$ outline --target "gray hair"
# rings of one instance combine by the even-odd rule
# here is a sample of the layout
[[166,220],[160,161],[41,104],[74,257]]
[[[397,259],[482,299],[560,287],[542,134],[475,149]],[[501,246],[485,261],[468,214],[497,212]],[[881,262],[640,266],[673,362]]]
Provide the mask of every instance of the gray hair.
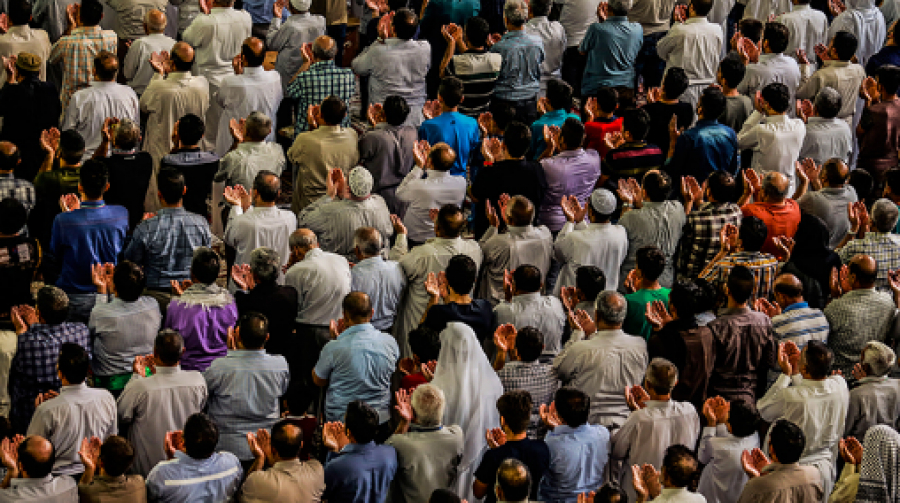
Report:
[[289,237],[289,245],[290,249],[299,248],[309,249],[318,243],[317,238],[314,233],[300,233],[299,230],[292,233]]
[[875,202],[872,208],[872,222],[878,232],[891,232],[895,227],[900,216],[900,211],[896,205],[890,200],[886,198],[881,198]]
[[631,9],[633,5],[633,0],[609,0],[608,4],[610,11],[615,15],[625,16]]
[[250,256],[249,263],[251,270],[261,283],[272,283],[277,280],[281,263],[279,255],[274,249],[267,247],[260,247],[253,250]]
[[115,131],[114,145],[123,150],[131,150],[137,147],[141,138],[140,124],[129,118],[122,118],[117,125]]
[[377,229],[369,227],[361,227],[354,232],[354,246],[357,247],[362,254],[368,256],[375,256],[380,254],[382,247],[382,238],[380,233]]
[[774,181],[778,173],[773,171],[766,174],[763,179],[761,185],[762,192],[766,195],[767,198],[774,199],[783,199],[787,197],[790,187],[789,183],[784,190],[780,190]]
[[880,377],[886,375],[894,364],[896,359],[895,352],[888,346],[881,342],[875,341],[869,341],[864,348],[862,356],[861,363],[868,365],[869,369],[875,376]]
[[332,60],[336,57],[338,48],[337,47],[337,41],[331,41],[333,42],[330,48],[324,50],[315,40],[312,45],[312,52],[314,57],[318,60],[325,61]]
[[54,325],[64,322],[69,312],[69,299],[66,293],[61,289],[55,286],[49,285],[41,288],[37,293],[36,306],[41,316],[47,324]]
[[426,384],[418,385],[412,394],[411,399],[411,405],[415,414],[416,423],[421,426],[428,427],[432,427],[440,425],[442,421],[446,401],[443,391],[439,388],[431,384]]
[[[153,33],[161,33],[165,30],[167,22],[166,17],[164,12],[157,9],[151,9],[145,13],[144,18],[144,22],[149,30]],[[151,17],[154,12],[156,12],[162,15],[162,23],[156,23],[152,22]]]
[[516,27],[522,26],[528,21],[528,4],[523,0],[507,0],[503,9],[505,21]]
[[595,301],[595,308],[597,319],[611,325],[620,325],[624,322],[627,312],[627,303],[624,296],[613,290],[603,290],[597,297]]
[[670,393],[677,383],[678,377],[678,372],[677,368],[673,363],[666,359],[657,357],[651,360],[645,375],[646,386],[659,395],[665,395]]
[[272,120],[264,113],[257,111],[252,111],[245,121],[246,136],[261,141],[267,137],[271,133],[272,127]]
[[823,87],[814,98],[814,105],[819,116],[826,118],[834,118],[841,111],[843,100],[842,96],[838,91],[831,87]]

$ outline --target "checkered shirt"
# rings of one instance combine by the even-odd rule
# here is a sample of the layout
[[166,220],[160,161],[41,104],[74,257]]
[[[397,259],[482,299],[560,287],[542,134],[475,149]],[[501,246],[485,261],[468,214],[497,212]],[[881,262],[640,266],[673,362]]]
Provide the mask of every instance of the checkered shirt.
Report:
[[169,289],[171,280],[182,280],[190,278],[190,266],[194,249],[201,246],[210,246],[211,236],[209,226],[204,218],[181,208],[163,208],[158,211],[156,216],[145,220],[138,224],[131,240],[124,252],[124,258],[132,261],[144,267],[147,287]]
[[826,306],[824,313],[830,328],[827,345],[834,351],[833,368],[842,371],[845,376],[850,375],[854,364],[858,362],[861,351],[867,342],[872,341],[884,342],[896,311],[896,307],[891,294],[871,289],[858,289],[846,293]]
[[868,232],[863,239],[855,239],[849,242],[842,248],[837,251],[843,264],[849,264],[853,257],[859,254],[869,255],[877,261],[878,273],[875,286],[879,291],[891,292],[888,280],[888,271],[900,268],[900,237],[888,233]]
[[710,262],[721,249],[720,236],[720,231],[727,224],[740,225],[742,214],[740,207],[733,203],[707,203],[691,212],[687,217],[682,238],[679,256],[678,271],[682,277],[694,278],[698,276],[706,265]]
[[36,198],[35,189],[31,183],[25,180],[15,178],[11,172],[10,174],[0,174],[0,200],[7,198],[13,198],[21,202],[29,213],[34,206]]
[[532,362],[525,362],[515,361],[506,363],[498,373],[505,392],[520,390],[528,391],[532,397],[533,407],[530,423],[527,430],[528,438],[539,438],[542,427],[539,411],[540,404],[549,404],[553,401],[555,393],[559,386],[559,380],[551,364],[543,363],[539,360]]
[[105,50],[115,54],[117,50],[117,37],[114,31],[102,30],[99,26],[75,28],[72,33],[59,39],[52,47],[48,62],[54,64],[63,61],[64,73],[60,98],[63,110],[67,109],[70,98],[76,91],[89,85],[92,79],[93,67],[93,59],[100,51]]
[[771,292],[778,267],[778,261],[774,256],[760,252],[740,251],[732,254],[717,262],[703,278],[709,281],[718,287],[726,283],[732,269],[736,266],[741,265],[750,269],[756,282],[756,286],[749,302],[753,303],[758,297],[768,299]]
[[[336,67],[333,61],[321,61],[311,65],[305,72],[301,72],[288,86],[287,96],[297,102],[298,107],[294,135],[308,131],[307,116],[308,107],[312,105],[319,105],[326,98],[333,95],[343,100],[349,109],[350,100],[355,91],[355,76],[352,70]],[[348,112],[341,125],[347,127],[350,123],[350,116]]]

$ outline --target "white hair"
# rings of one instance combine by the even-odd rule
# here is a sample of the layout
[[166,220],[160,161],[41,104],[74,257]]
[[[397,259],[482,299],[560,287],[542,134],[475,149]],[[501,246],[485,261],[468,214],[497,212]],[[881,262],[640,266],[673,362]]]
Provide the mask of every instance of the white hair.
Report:
[[442,421],[445,405],[445,395],[441,389],[431,384],[420,384],[414,391],[411,397],[411,403],[415,416],[417,424],[427,427],[431,427],[440,425]]
[[888,346],[883,343],[876,341],[869,341],[864,348],[861,363],[867,364],[872,373],[876,376],[880,377],[886,375],[894,364],[896,357],[894,351]]

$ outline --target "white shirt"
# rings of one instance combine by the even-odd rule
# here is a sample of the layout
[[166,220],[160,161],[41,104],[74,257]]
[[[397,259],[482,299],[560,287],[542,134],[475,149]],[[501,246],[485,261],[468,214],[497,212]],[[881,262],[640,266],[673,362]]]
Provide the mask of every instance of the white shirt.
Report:
[[553,296],[542,296],[539,292],[515,295],[510,302],[500,302],[494,309],[497,325],[512,324],[519,330],[529,326],[540,330],[544,338],[544,354],[555,355],[559,353],[562,347],[562,337],[567,319],[565,310],[559,299]]
[[326,28],[326,22],[324,17],[320,15],[312,15],[308,13],[294,14],[287,18],[282,25],[281,19],[273,16],[266,39],[267,51],[277,51],[278,55],[275,64],[275,71],[281,75],[282,87],[285,93],[288,85],[303,63],[303,58],[300,50],[304,43],[312,43],[317,37],[325,34]]
[[79,499],[77,484],[71,476],[65,476],[55,477],[51,475],[38,479],[15,478],[10,480],[10,488],[0,489],[0,503],[77,503]]
[[666,61],[666,72],[669,68],[676,67],[684,69],[691,85],[715,83],[723,40],[723,34],[721,26],[709,22],[706,17],[691,17],[683,23],[675,23],[666,35],[658,42],[657,51],[660,58]]
[[104,439],[111,435],[117,434],[116,403],[112,395],[106,389],[90,388],[84,383],[74,385],[62,386],[57,397],[50,399],[37,407],[27,430],[27,436],[36,435],[42,436],[52,443],[56,452],[56,457],[52,472],[56,475],[80,474],[84,469],[78,454],[83,439],[95,436]]
[[350,260],[356,260],[354,237],[356,230],[362,227],[373,227],[381,233],[383,243],[387,245],[393,233],[393,227],[390,218],[390,213],[383,198],[377,195],[372,195],[363,200],[344,199],[334,200],[327,196],[322,197],[303,209],[298,216],[299,226],[312,230],[317,235],[321,249],[341,255]]
[[221,80],[215,99],[222,111],[219,121],[216,148],[216,153],[221,156],[225,156],[232,144],[232,138],[229,129],[229,125],[231,118],[239,121],[248,117],[250,113],[256,111],[261,112],[272,120],[272,130],[266,138],[268,142],[275,142],[275,115],[283,96],[281,79],[279,74],[274,71],[267,71],[262,66],[244,68],[242,75],[228,75]]
[[880,50],[885,43],[887,26],[884,17],[879,9],[874,6],[874,0],[847,1],[847,10],[838,16],[834,18],[828,32],[828,40],[833,39],[834,35],[841,31],[846,31],[855,35],[859,42],[856,54],[859,64],[865,67],[869,58]]
[[133,42],[126,55],[122,71],[130,86],[139,94],[143,93],[155,72],[149,62],[151,53],[165,51],[170,52],[176,41],[163,33],[147,35],[138,39]]
[[628,253],[628,242],[627,233],[624,227],[608,223],[575,224],[567,222],[557,236],[554,248],[554,256],[562,265],[553,295],[558,295],[561,286],[575,286],[576,272],[580,266],[596,266],[604,272],[609,287],[614,288],[619,284],[619,270]]
[[85,142],[85,152],[82,160],[88,160],[101,143],[102,131],[103,124],[106,118],[128,118],[138,124],[140,119],[138,98],[135,92],[129,86],[110,82],[103,82],[95,80],[90,82],[89,86],[76,92],[70,100],[61,125],[62,130],[73,129],[80,133]]
[[742,491],[748,479],[741,465],[741,456],[744,451],[759,447],[759,436],[755,432],[748,436],[741,438],[730,433],[724,423],[713,427],[704,427],[697,455],[699,462],[706,465],[699,481],[697,492],[703,495],[709,503],[733,503]]
[[660,495],[652,500],[655,502],[660,503],[706,503],[707,500],[701,495],[690,491],[686,488],[663,488]]
[[[269,247],[277,252],[281,260],[280,266],[286,265],[290,255],[289,237],[297,228],[297,218],[290,210],[284,210],[274,207],[250,207],[247,212],[242,214],[240,207],[232,207],[232,214],[225,231],[224,242],[236,250],[235,264],[249,264],[252,251],[259,247]],[[279,283],[283,283],[283,275],[279,271]]]
[[425,172],[418,166],[414,166],[397,188],[395,195],[401,201],[410,204],[402,221],[408,230],[408,239],[417,242],[422,242],[434,236],[434,225],[430,217],[430,209],[437,209],[447,204],[461,205],[466,193],[466,177],[449,175],[449,172],[430,169]]
[[[46,63],[49,57],[51,50],[51,44],[47,32],[41,29],[34,29],[26,25],[11,26],[6,34],[0,35],[0,56],[7,57],[24,52],[31,53],[41,58],[39,76],[40,80],[46,81]],[[0,87],[6,84],[7,78],[6,72],[0,72]]]
[[195,49],[194,72],[207,78],[213,88],[218,87],[224,78],[234,74],[232,64],[233,58],[240,53],[243,40],[251,36],[252,23],[250,14],[242,10],[236,10],[230,7],[213,7],[209,15],[203,14],[198,15],[182,35],[182,39]]
[[551,21],[545,16],[538,16],[529,20],[524,27],[524,31],[541,39],[543,43],[544,53],[544,59],[540,66],[541,70],[541,96],[545,96],[548,81],[553,78],[560,79],[563,54],[567,45],[566,32],[563,26],[557,21]]
[[866,75],[864,68],[860,65],[853,63],[841,61],[825,61],[822,68],[813,73],[813,65],[801,65],[801,84],[796,93],[796,98],[814,100],[819,91],[825,87],[832,87],[842,95],[842,106],[838,117],[848,121],[853,117],[856,108],[860,86]]
[[489,300],[494,306],[504,298],[503,287],[503,277],[506,270],[513,271],[521,265],[533,265],[541,271],[541,277],[545,279],[549,269],[553,245],[551,232],[544,226],[536,227],[530,225],[523,227],[508,227],[507,233],[497,234],[497,228],[490,226],[479,241],[484,255],[484,266],[482,270],[482,279],[478,297]]
[[786,26],[790,33],[787,49],[783,53],[796,58],[797,49],[803,49],[812,61],[815,55],[814,49],[817,44],[823,44],[827,45],[828,41],[826,37],[828,26],[828,20],[824,13],[807,5],[799,4],[793,6],[793,10],[780,15],[776,20]]
[[298,306],[297,323],[321,326],[328,326],[331,320],[342,318],[342,303],[345,296],[351,292],[351,281],[350,268],[346,259],[339,255],[323,251],[321,248],[314,248],[306,253],[304,259],[292,266],[285,275],[285,284],[294,287],[298,293]]
[[801,76],[799,67],[795,59],[784,54],[761,54],[757,63],[751,63],[746,66],[746,72],[744,78],[738,86],[738,92],[754,99],[757,91],[761,91],[768,84],[777,82],[785,84],[788,88],[790,93],[789,105],[789,113],[793,115],[795,111],[795,105],[794,96],[800,84]]
[[810,117],[805,128],[805,135],[799,155],[799,159],[810,157],[819,165],[832,158],[842,158],[848,165],[853,143],[852,131],[846,120],[838,118],[826,119],[819,117]]
[[791,12],[792,8],[792,4],[791,0],[739,0],[739,3],[745,4],[745,8],[742,19],[754,18],[765,23],[770,14],[778,16],[786,12]]
[[566,36],[567,47],[578,47],[584,38],[588,29],[597,19],[596,13],[599,0],[562,0],[563,5],[558,22],[563,26]]
[[755,109],[745,122],[737,136],[739,149],[753,149],[753,155],[751,167],[761,174],[776,171],[783,173],[791,181],[789,193],[792,193],[795,186],[795,162],[799,157],[800,152],[805,136],[805,126],[802,120],[789,118],[785,115],[770,116],[766,117]]
[[722,46],[720,52],[720,60],[725,57],[730,49],[730,42],[724,35],[728,33],[728,17],[735,3],[735,0],[718,0],[713,3],[712,9],[707,16],[709,22],[719,25],[722,30],[723,36]]
[[[283,148],[277,143],[267,141],[265,142],[242,142],[234,150],[229,152],[221,158],[218,171],[215,177],[215,181],[227,183],[228,186],[242,185],[249,193],[253,187],[253,182],[260,171],[268,170],[280,176],[286,165],[286,161]],[[228,140],[232,139],[229,133]]]

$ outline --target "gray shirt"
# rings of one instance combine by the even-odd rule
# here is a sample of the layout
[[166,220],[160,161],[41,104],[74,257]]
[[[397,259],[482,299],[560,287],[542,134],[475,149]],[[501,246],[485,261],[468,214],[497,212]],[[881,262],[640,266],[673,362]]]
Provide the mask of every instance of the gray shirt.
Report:
[[112,299],[107,295],[98,293],[96,302],[91,312],[88,326],[94,335],[94,349],[92,365],[94,375],[107,376],[130,373],[135,356],[152,353],[155,339],[161,325],[162,318],[157,301],[151,297],[143,296],[132,302],[126,302],[117,297]]
[[673,264],[673,257],[682,234],[682,229],[687,219],[682,204],[678,201],[650,202],[643,202],[643,207],[629,211],[622,216],[619,223],[626,231],[628,238],[628,253],[623,262],[619,275],[619,286],[623,285],[628,273],[635,268],[637,250],[646,246],[657,246],[667,258],[665,269],[659,280],[662,286],[670,288],[674,279]]
[[406,287],[406,278],[398,262],[385,260],[379,256],[362,259],[351,270],[351,290],[365,293],[369,296],[374,312],[371,323],[376,329],[384,331],[390,329],[394,323],[401,298]]
[[377,195],[372,195],[363,200],[343,199],[334,199],[325,195],[304,208],[298,215],[298,224],[300,228],[308,228],[316,234],[323,250],[341,255],[350,260],[355,260],[354,247],[354,234],[360,227],[372,227],[378,230],[382,237],[382,241],[386,245],[393,234],[393,228],[390,218],[390,213],[383,199]]
[[448,489],[456,482],[457,474],[463,451],[464,437],[462,429],[456,425],[449,426],[423,427],[413,425],[407,434],[393,434],[384,444],[394,447],[397,453],[398,470],[392,486],[393,501],[398,502],[414,503],[428,501],[434,489]]
[[512,324],[519,330],[529,326],[539,329],[544,337],[544,353],[555,356],[562,348],[562,337],[566,322],[566,311],[558,298],[553,296],[543,296],[536,292],[514,296],[510,302],[501,302],[494,309],[497,325]]
[[740,131],[744,123],[753,111],[753,103],[749,97],[744,95],[726,97],[726,109],[723,115],[719,118],[719,122],[732,128],[735,132]]
[[421,108],[426,99],[426,86],[425,77],[431,65],[431,49],[428,41],[404,40],[396,38],[390,38],[382,42],[373,43],[354,59],[351,65],[354,72],[361,76],[369,76],[370,103],[383,103],[387,96],[396,95],[405,98],[410,108],[410,113],[406,123],[418,126],[422,121]]
[[346,295],[351,292],[350,267],[345,257],[324,251],[320,248],[314,248],[306,253],[304,259],[292,266],[285,275],[285,284],[294,287],[298,293],[298,304],[297,323],[322,326],[328,326],[331,320],[342,318],[341,304]]
[[313,42],[317,37],[325,34],[326,25],[324,16],[312,15],[307,12],[289,16],[282,25],[282,19],[273,16],[266,39],[267,49],[278,53],[274,69],[281,75],[283,90],[286,94],[288,85],[303,63],[301,49],[304,44]]
[[823,309],[831,330],[828,339],[828,345],[834,352],[833,367],[850,376],[854,364],[858,362],[861,351],[868,341],[884,341],[897,311],[891,295],[872,289],[853,290],[834,300]]
[[828,247],[832,249],[837,247],[850,229],[850,223],[847,211],[848,203],[857,202],[857,195],[855,189],[848,184],[843,187],[838,188],[824,187],[817,191],[808,191],[798,201],[801,211],[817,216],[823,220],[829,232],[829,240]]
[[77,503],[79,499],[77,484],[72,477],[67,476],[55,477],[50,474],[42,478],[36,479],[15,478],[10,481],[10,488],[0,489],[0,503]]
[[542,41],[544,49],[544,60],[541,64],[541,97],[546,95],[547,82],[552,78],[561,79],[561,70],[563,55],[567,45],[566,32],[563,26],[558,21],[551,21],[545,16],[536,16],[527,22],[524,29],[527,33],[539,37]]
[[414,165],[413,148],[418,139],[416,127],[404,125],[398,126],[392,126],[385,123],[378,123],[373,130],[368,132],[359,139],[358,147],[359,151],[359,164],[363,166],[372,174],[374,181],[372,192],[381,195],[392,214],[396,214],[402,217],[405,213],[405,204],[401,203],[395,195],[396,189]]
[[497,234],[497,228],[490,226],[480,241],[484,255],[484,266],[482,270],[482,279],[478,298],[488,299],[494,306],[504,298],[503,286],[505,270],[513,271],[521,265],[533,265],[540,270],[542,278],[546,278],[549,267],[553,245],[551,232],[544,226],[536,227],[529,225],[524,227],[508,227],[507,233]]
[[784,54],[769,54],[760,55],[757,63],[751,63],[747,65],[744,78],[737,89],[740,93],[749,96],[755,96],[756,91],[761,91],[766,85],[776,82],[785,84],[788,88],[790,93],[790,102],[789,115],[793,116],[795,109],[794,97],[801,80],[801,72],[796,60]]
[[854,436],[858,439],[863,438],[870,427],[881,424],[889,425],[894,429],[896,420],[900,415],[900,381],[886,377],[873,377],[864,378],[858,381],[859,385],[850,391],[849,407],[843,436]]
[[845,120],[838,118],[827,119],[819,117],[810,117],[806,125],[806,132],[799,155],[800,159],[811,158],[820,166],[833,157],[841,159],[848,164],[853,143],[851,128]]
[[[645,36],[656,33],[669,31],[670,23],[670,18],[675,4],[675,0],[636,0],[628,13],[628,17],[629,21],[641,23]],[[596,18],[595,14],[591,17]]]

